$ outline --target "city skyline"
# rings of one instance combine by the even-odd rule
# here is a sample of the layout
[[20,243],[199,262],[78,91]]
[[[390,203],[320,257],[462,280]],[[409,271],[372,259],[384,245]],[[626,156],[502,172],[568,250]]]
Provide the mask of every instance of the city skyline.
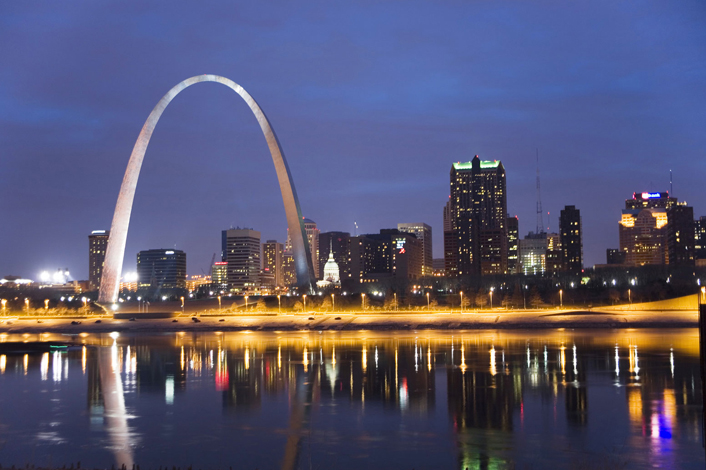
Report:
[[[297,12],[274,12],[271,23],[252,10],[194,11],[183,5],[168,24],[141,31],[138,21],[128,29],[109,26],[156,14],[150,7],[119,6],[113,13],[116,22],[97,31],[93,21],[105,20],[106,11],[53,6],[2,5],[0,38],[16,46],[0,52],[5,66],[0,94],[1,197],[4,201],[0,274],[37,278],[40,271],[68,267],[75,279],[89,279],[85,235],[96,229],[108,229],[123,170],[142,121],[167,87],[197,73],[223,73],[253,92],[267,112],[285,148],[306,217],[316,220],[322,232],[337,231],[371,233],[406,222],[424,222],[434,229],[434,258],[443,257],[441,210],[448,196],[448,169],[453,162],[470,160],[476,153],[486,160],[502,160],[507,172],[508,213],[519,216],[520,238],[535,226],[535,151],[539,148],[543,208],[550,213],[550,231],[557,232],[560,208],[575,204],[583,216],[585,266],[605,263],[605,249],[618,247],[618,225],[624,200],[635,191],[667,191],[673,169],[674,195],[694,208],[695,219],[706,214],[706,200],[701,191],[705,93],[696,86],[704,81],[704,11],[695,3],[642,6],[639,22],[628,6],[583,11],[579,5],[532,10],[517,3],[503,9],[486,5],[429,7],[411,3],[400,20],[392,6],[374,6],[376,16],[390,18],[384,27],[363,17],[364,10],[354,6]],[[253,226],[266,239],[286,240],[286,226],[277,185],[255,120],[226,91],[207,86],[177,98],[155,133],[137,196],[126,260],[143,249],[176,247],[189,253],[191,274],[208,269],[212,253],[219,250],[218,232],[229,225]],[[186,19],[190,13],[215,22],[208,36],[195,30]],[[315,51],[311,56],[290,56],[288,42]],[[337,21],[338,32],[324,19],[350,15],[356,22]],[[322,43],[333,40],[347,53],[329,51]],[[260,46],[271,52],[271,58],[253,60]],[[575,34],[562,45],[554,44],[570,27]],[[200,40],[189,48],[181,38],[191,33]],[[523,58],[514,43],[526,41]],[[110,47],[119,33],[124,46]],[[28,53],[36,58],[29,65],[22,60]],[[636,37],[622,33],[627,24]],[[56,32],[51,35],[36,35],[36,30]],[[288,73],[292,80],[282,80],[279,71]],[[511,24],[523,17],[523,29]],[[95,47],[106,52],[96,60]],[[182,53],[189,64],[175,60]],[[472,21],[473,33],[464,29]]]

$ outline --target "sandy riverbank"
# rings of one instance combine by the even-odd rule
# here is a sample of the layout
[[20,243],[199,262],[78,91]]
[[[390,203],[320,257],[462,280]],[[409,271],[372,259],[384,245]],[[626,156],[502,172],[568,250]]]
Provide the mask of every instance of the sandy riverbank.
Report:
[[200,316],[198,322],[193,321],[191,316],[180,316],[173,318],[147,318],[138,314],[134,315],[135,320],[106,317],[36,318],[0,317],[0,333],[33,333],[44,332],[65,333],[118,331],[123,332],[230,331],[248,330],[265,331],[331,330],[338,331],[373,330],[422,330],[426,329],[445,330],[564,328],[681,328],[698,326],[698,314],[697,310],[665,311],[643,311],[609,312],[558,310],[514,311],[500,310],[465,313],[377,313],[293,314]]

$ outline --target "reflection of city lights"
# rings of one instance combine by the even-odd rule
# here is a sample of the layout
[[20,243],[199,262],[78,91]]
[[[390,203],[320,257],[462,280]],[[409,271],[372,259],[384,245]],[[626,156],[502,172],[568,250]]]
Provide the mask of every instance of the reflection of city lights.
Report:
[[364,347],[362,351],[362,370],[364,374],[367,370],[367,348]]
[[245,350],[244,359],[245,369],[248,370],[250,365],[250,358],[249,349],[247,349]]
[[308,367],[309,363],[308,356],[308,350],[306,346],[305,347],[304,349],[303,356],[304,372],[308,372]]
[[575,377],[574,380],[578,380],[577,375],[578,374],[577,367],[577,349],[575,344],[574,343],[573,350],[573,372]]
[[[278,349],[278,369],[281,369],[282,363],[281,346],[279,346]],[[334,364],[335,362],[335,356],[334,358]]]
[[4,374],[6,367],[6,359],[7,361],[6,355],[0,355],[0,373],[3,374]]
[[643,405],[642,400],[642,393],[640,388],[636,387],[628,388],[628,403],[630,420],[635,424],[641,424],[642,422]]
[[27,375],[28,371],[28,354],[25,354],[23,358],[23,361],[24,375]]
[[490,351],[490,372],[493,377],[497,374],[496,365],[496,359],[495,355],[496,353],[495,349],[493,345]]
[[46,381],[48,376],[49,360],[49,354],[50,353],[46,352],[42,355],[41,365],[40,363],[41,379],[42,381]]
[[560,349],[560,357],[561,371],[562,375],[565,375],[565,367],[566,363],[565,352],[566,347],[562,345]]
[[674,371],[675,367],[674,362],[674,355],[673,348],[670,348],[670,364],[672,379],[674,376]]
[[83,346],[82,349],[82,371],[85,375],[86,371],[87,354],[87,350],[86,346]]
[[53,378],[54,382],[60,382],[62,374],[61,353],[55,351],[52,358],[52,364]]
[[464,374],[467,369],[467,367],[465,363],[465,349],[463,344],[462,342],[461,349],[461,365],[460,367],[463,375]]
[[431,371],[432,367],[431,356],[431,349],[428,345],[427,351],[427,355],[428,371]]
[[167,375],[165,382],[165,403],[168,405],[172,405],[174,402],[174,392],[175,388],[174,377],[171,375]]
[[616,377],[620,376],[619,375],[620,370],[619,367],[619,349],[617,345],[616,344],[615,351],[615,369]]

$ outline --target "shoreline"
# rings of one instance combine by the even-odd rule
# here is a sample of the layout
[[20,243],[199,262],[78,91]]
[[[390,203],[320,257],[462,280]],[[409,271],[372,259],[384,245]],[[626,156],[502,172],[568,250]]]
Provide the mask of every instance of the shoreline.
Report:
[[199,332],[218,331],[351,331],[366,330],[383,331],[440,330],[545,329],[566,328],[571,329],[690,328],[698,327],[698,311],[694,310],[601,312],[580,310],[492,311],[468,312],[406,313],[402,312],[376,313],[355,312],[290,314],[212,315],[198,316],[199,322],[192,321],[192,315],[178,315],[156,318],[143,314],[121,315],[121,319],[110,316],[32,317],[10,316],[0,317],[0,334],[35,333],[100,333],[113,331],[131,333],[167,333],[183,331]]

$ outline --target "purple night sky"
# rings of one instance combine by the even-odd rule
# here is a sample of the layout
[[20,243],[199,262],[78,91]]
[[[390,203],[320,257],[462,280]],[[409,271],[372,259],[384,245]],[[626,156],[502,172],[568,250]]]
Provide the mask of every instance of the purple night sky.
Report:
[[[706,5],[702,0],[617,2],[518,2],[419,1],[363,2],[220,2],[0,2],[0,274],[37,278],[40,271],[68,267],[76,280],[88,277],[88,234],[95,229],[108,229],[125,167],[141,126],[158,100],[174,85],[190,76],[206,73],[223,75],[242,85],[263,107],[277,133],[290,166],[304,215],[316,221],[322,231],[339,230],[373,233],[401,222],[426,222],[434,228],[434,257],[442,257],[442,210],[448,194],[451,162],[480,158],[503,160],[508,176],[508,210],[519,217],[521,237],[536,227],[535,150],[539,148],[543,205],[551,231],[557,231],[559,211],[565,205],[577,205],[583,216],[585,265],[605,263],[605,249],[618,246],[618,222],[623,201],[635,191],[669,189],[669,169],[674,173],[674,195],[694,206],[695,216],[706,215],[704,186],[706,138]],[[218,84],[199,84],[179,95],[164,113],[149,147],[137,189],[124,266],[133,271],[138,250],[175,247],[186,251],[189,275],[208,271],[212,253],[220,251],[220,230],[233,226],[254,227],[266,239],[286,240],[285,215],[271,159],[254,117],[236,94]]]

